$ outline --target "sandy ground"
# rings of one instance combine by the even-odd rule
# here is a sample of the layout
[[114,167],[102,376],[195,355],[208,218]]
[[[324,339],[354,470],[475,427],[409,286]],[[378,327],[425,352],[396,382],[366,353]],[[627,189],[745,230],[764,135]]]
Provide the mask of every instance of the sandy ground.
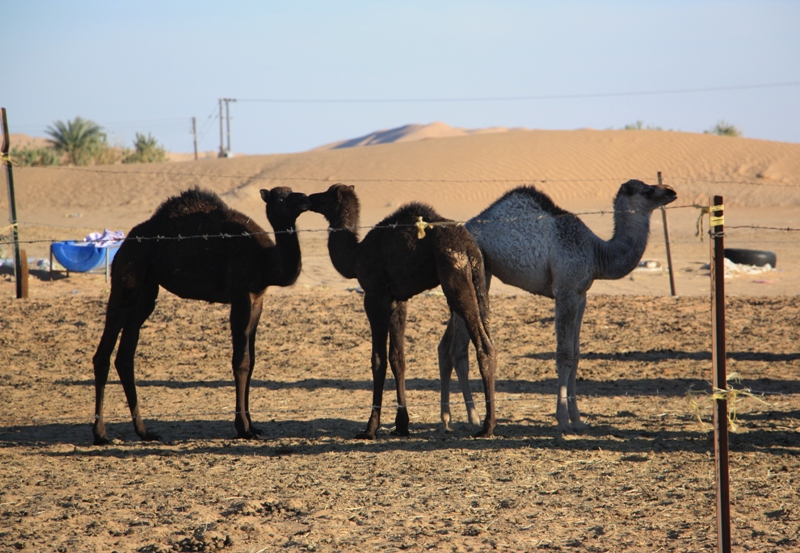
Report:
[[[135,437],[116,374],[107,388],[108,447],[90,445],[94,390],[91,359],[101,332],[109,287],[102,274],[55,274],[32,265],[29,300],[16,300],[9,269],[0,269],[0,551],[436,551],[712,551],[716,545],[714,466],[710,421],[711,338],[707,222],[696,237],[699,209],[712,193],[725,196],[726,246],[776,251],[777,269],[763,274],[731,273],[726,281],[728,372],[739,376],[735,406],[737,431],[731,435],[733,538],[736,550],[789,552],[800,548],[800,351],[800,302],[797,291],[800,256],[796,230],[800,216],[800,145],[682,133],[637,131],[527,131],[517,130],[295,154],[137,166],[15,170],[21,238],[30,258],[47,258],[50,241],[79,238],[101,229],[126,230],[148,217],[164,198],[194,184],[217,191],[232,206],[266,223],[257,190],[283,184],[310,194],[339,181],[354,184],[363,204],[362,224],[369,227],[407,200],[425,200],[451,219],[466,220],[515,184],[535,183],[606,239],[612,233],[611,198],[628,177],[655,182],[658,170],[680,196],[667,212],[677,296],[671,297],[667,271],[640,269],[620,281],[598,282],[592,289],[581,338],[580,404],[591,429],[580,435],[560,436],[555,427],[555,346],[552,301],[492,284],[493,337],[498,349],[498,437],[474,440],[458,392],[453,389],[455,432],[440,429],[436,347],[448,316],[445,301],[435,290],[410,301],[406,349],[412,437],[393,437],[390,411],[375,443],[352,439],[365,425],[370,406],[369,331],[355,282],[338,277],[327,258],[325,221],[313,213],[299,218],[304,271],[295,287],[269,290],[260,327],[252,396],[254,419],[265,432],[261,441],[235,440],[227,306],[181,300],[165,292],[143,330],[137,355],[138,389],[148,427],[162,435],[162,443],[143,443]],[[655,213],[646,258],[666,265],[662,217]],[[472,375],[476,397],[482,396],[479,377]],[[391,380],[384,404],[392,404]]]
[[[352,439],[365,425],[370,406],[369,333],[359,294],[326,292],[270,296],[262,321],[252,395],[254,418],[266,433],[260,441],[235,441],[226,307],[163,297],[142,333],[138,357],[138,388],[148,426],[163,436],[163,443],[141,443],[132,431],[121,388],[113,376],[106,393],[110,446],[91,446],[93,383],[90,360],[102,323],[106,295],[83,284],[100,276],[82,275],[69,279],[76,293],[7,304],[2,324],[0,401],[3,411],[0,456],[3,485],[0,494],[0,551],[487,551],[712,551],[715,547],[714,463],[710,421],[710,321],[708,301],[702,297],[593,296],[585,318],[579,388],[581,407],[592,429],[578,436],[559,436],[554,425],[555,382],[552,304],[533,296],[493,296],[494,338],[499,350],[497,438],[474,440],[457,391],[453,390],[455,431],[446,435],[439,425],[436,346],[448,316],[444,299],[434,293],[410,301],[407,343],[411,438],[391,437],[391,409],[376,443]],[[796,297],[732,298],[728,305],[729,371],[742,377],[733,387],[752,390],[758,397],[740,396],[735,403],[738,431],[731,436],[733,542],[740,551],[792,551],[800,547],[800,512],[797,507],[800,466],[800,331],[800,300]],[[393,384],[389,381],[385,404],[392,405]],[[480,380],[473,375],[474,392],[481,393]]]

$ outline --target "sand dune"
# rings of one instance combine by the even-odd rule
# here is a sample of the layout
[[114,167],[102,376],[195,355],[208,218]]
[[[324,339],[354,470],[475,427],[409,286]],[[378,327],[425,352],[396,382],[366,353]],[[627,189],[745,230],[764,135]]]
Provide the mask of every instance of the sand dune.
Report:
[[496,127],[477,129],[468,129],[457,127],[453,127],[441,122],[435,122],[427,125],[411,124],[387,130],[377,131],[357,138],[339,141],[321,146],[315,149],[320,150],[336,149],[383,144],[423,140],[431,138],[438,138],[479,134],[506,132],[510,130],[522,130],[520,129],[509,129],[505,127]]
[[[406,201],[426,201],[447,217],[466,221],[508,189],[521,184],[533,184],[548,193],[562,207],[581,214],[609,210],[619,184],[633,178],[655,183],[658,171],[680,196],[670,212],[676,237],[707,258],[707,245],[692,244],[698,210],[687,206],[708,203],[709,195],[722,194],[726,203],[726,216],[743,224],[800,227],[800,144],[665,131],[520,131],[470,133],[423,140],[397,137],[395,142],[362,147],[319,149],[302,153],[240,157],[148,165],[42,168],[16,168],[18,214],[24,239],[58,239],[82,237],[86,232],[106,228],[126,230],[148,217],[165,198],[193,185],[216,191],[232,206],[266,223],[258,190],[284,184],[309,194],[325,189],[334,182],[354,184],[362,202],[362,224],[371,226]],[[583,218],[599,235],[611,235],[612,217],[587,215]],[[323,231],[327,224],[314,213],[301,217],[300,229]],[[445,126],[408,126],[408,135],[446,131]],[[796,235],[775,235],[781,249]],[[749,243],[774,239],[762,233],[758,238],[746,237]],[[324,257],[324,244],[308,250]],[[47,245],[31,244],[28,250],[45,250]],[[7,198],[2,194],[0,209],[7,210]],[[799,256],[782,253],[784,263]],[[660,221],[654,220],[653,233],[660,231]],[[316,232],[314,237],[324,240],[325,232]],[[326,262],[320,258],[320,271]]]

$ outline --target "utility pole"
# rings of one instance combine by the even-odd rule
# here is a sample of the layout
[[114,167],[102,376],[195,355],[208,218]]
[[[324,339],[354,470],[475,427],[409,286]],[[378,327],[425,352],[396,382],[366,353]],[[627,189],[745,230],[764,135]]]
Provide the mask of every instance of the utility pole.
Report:
[[197,161],[198,159],[198,153],[197,136],[196,121],[196,117],[192,117],[192,132],[193,136],[194,154],[194,160]]
[[223,125],[222,104],[223,100],[221,97],[219,100],[219,111],[220,133],[220,148],[219,152],[218,157],[225,157],[225,154],[223,142]]
[[231,154],[230,133],[230,124],[229,103],[230,99],[225,99],[226,113],[227,138],[227,151],[229,156]]
[[[230,139],[230,123],[229,102],[236,102],[236,99],[230,98],[220,98],[219,101],[220,135],[220,148],[219,157],[232,157]],[[223,142],[224,136],[222,105],[225,101],[225,117],[227,129],[227,147],[226,149]]]

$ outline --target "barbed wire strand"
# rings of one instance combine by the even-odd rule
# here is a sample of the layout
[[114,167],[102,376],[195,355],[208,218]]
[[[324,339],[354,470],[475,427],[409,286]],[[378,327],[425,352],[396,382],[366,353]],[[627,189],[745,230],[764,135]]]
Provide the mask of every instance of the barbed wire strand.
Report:
[[679,89],[667,89],[644,91],[610,92],[574,94],[531,95],[523,96],[470,97],[428,98],[367,98],[345,99],[320,98],[312,99],[271,98],[236,99],[237,102],[266,103],[410,103],[448,103],[471,102],[494,102],[546,100],[585,99],[597,98],[684,94],[774,88],[779,88],[800,86],[800,81],[790,81],[788,82],[708,87],[703,87]]
[[[148,241],[170,241],[248,238],[263,235],[313,233],[352,232],[369,231],[375,229],[420,228],[420,223],[424,226],[464,226],[468,221],[441,221],[432,224],[428,222],[419,221],[412,223],[396,223],[389,225],[371,225],[350,227],[345,229],[333,228],[299,229],[278,230],[257,232],[244,232],[237,234],[224,233],[210,234],[166,236],[162,235],[152,236],[139,236],[129,235],[125,240]],[[495,223],[506,224],[521,221],[528,221],[554,217],[573,217],[591,215],[607,215],[617,213],[613,210],[601,210],[597,211],[572,213],[558,215],[546,214],[510,218],[486,220],[476,219],[471,222],[475,224],[484,224]],[[800,232],[800,228],[786,227],[776,227],[753,225],[730,225],[725,230],[735,229],[764,230],[784,232]],[[19,244],[55,243],[66,241],[62,239],[48,239],[18,240]],[[701,213],[708,208],[697,204],[669,207],[665,209],[685,209],[689,208],[700,209]],[[71,241],[78,243],[89,244],[94,242],[107,243],[107,239],[100,238],[96,240],[76,239]],[[59,227],[54,225],[25,222],[24,225],[63,228],[75,228],[73,227]]]

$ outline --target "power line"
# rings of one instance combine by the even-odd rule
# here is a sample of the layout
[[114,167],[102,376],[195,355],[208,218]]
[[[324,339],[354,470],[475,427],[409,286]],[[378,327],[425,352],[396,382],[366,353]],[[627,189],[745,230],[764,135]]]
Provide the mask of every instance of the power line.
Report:
[[238,102],[267,103],[432,103],[487,102],[524,101],[581,99],[681,94],[735,91],[774,88],[782,88],[800,86],[800,81],[790,81],[790,82],[758,84],[677,89],[668,89],[644,91],[612,92],[518,96],[468,97],[432,98],[366,98],[344,99],[321,98],[311,99],[274,98],[257,99],[237,99]]

